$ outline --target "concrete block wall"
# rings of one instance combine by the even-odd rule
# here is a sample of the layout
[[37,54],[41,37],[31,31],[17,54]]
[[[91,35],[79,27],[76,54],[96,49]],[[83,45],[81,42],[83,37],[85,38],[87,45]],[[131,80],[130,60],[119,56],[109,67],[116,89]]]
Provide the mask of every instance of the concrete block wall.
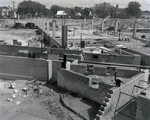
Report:
[[[149,96],[148,98],[146,94],[146,96],[141,95],[137,98],[136,102],[137,100],[137,105],[136,116],[136,120],[150,120],[150,100]],[[150,95],[150,92],[146,93],[149,95]]]
[[[117,69],[117,77],[131,78],[132,77],[140,72],[141,71],[136,70],[132,70],[122,69]],[[78,73],[85,75],[89,75],[86,73],[87,65],[79,65],[71,64],[70,69],[71,70]],[[106,76],[107,70],[107,68],[105,67],[95,67],[94,65],[93,70],[93,74],[96,75]]]
[[[104,62],[116,63],[127,64],[140,65],[141,61],[140,60],[141,57],[139,56],[135,56],[137,57],[130,55],[114,55],[100,54],[86,53],[84,53],[85,57],[86,57],[85,61],[89,61]],[[135,59],[137,59],[138,57],[138,60],[135,61]],[[93,57],[96,56],[97,56],[97,58]]]
[[93,86],[89,83],[91,83],[91,79],[81,74],[71,71],[64,69],[60,69],[59,71],[58,69],[57,78],[57,82],[58,86],[62,87],[68,90],[79,94],[82,95],[82,96],[92,100],[100,104],[102,104],[105,99],[105,97],[107,94],[109,90],[112,86],[102,83],[99,83],[99,87],[98,88],[92,87]]
[[[103,104],[98,112],[98,114],[96,116],[95,120],[104,120],[112,118],[114,115],[115,109],[118,109],[119,108],[126,103],[131,99],[129,96],[125,95],[122,94],[119,101],[118,106],[119,107],[116,107],[120,92],[123,92],[128,94],[131,95],[133,88],[134,85],[138,85],[140,80],[148,81],[148,79],[145,79],[145,76],[148,76],[147,72],[142,72],[144,73],[140,73],[129,79],[131,80],[125,84],[124,84],[120,87],[116,88],[116,87],[110,89],[108,94],[107,95],[107,96],[103,102]],[[141,90],[142,89],[137,89],[135,88],[133,92],[133,94],[134,94]],[[140,86],[143,87],[144,87],[144,84],[141,83]],[[139,91],[136,91],[137,90]]]
[[18,57],[6,56],[0,56],[0,72],[1,74],[5,73],[3,74],[8,74],[22,76],[29,78],[27,77],[32,77],[39,80],[47,80],[49,75],[48,70],[48,61],[46,60],[35,59],[29,58]]

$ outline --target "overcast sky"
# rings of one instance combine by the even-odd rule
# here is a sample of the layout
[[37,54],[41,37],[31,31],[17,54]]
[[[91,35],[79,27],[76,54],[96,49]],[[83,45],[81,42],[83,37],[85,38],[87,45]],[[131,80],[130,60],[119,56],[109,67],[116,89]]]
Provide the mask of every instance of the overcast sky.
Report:
[[[41,3],[42,4],[43,4],[48,8],[50,8],[51,5],[59,5],[69,7],[79,6],[86,7],[91,7],[95,5],[96,4],[106,2],[111,3],[111,5],[116,6],[114,5],[119,4],[119,7],[122,8],[127,6],[130,1],[136,1],[140,3],[141,5],[141,9],[144,10],[150,10],[150,0],[31,0],[33,1],[37,1]],[[25,0],[0,0],[0,6],[8,6],[8,5],[12,6],[12,2],[15,1],[15,5],[17,8],[18,3],[23,1]]]

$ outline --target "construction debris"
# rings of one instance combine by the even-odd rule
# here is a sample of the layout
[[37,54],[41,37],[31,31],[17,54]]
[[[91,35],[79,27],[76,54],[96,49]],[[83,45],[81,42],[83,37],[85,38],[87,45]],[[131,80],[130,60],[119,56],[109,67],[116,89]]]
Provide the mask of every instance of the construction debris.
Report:
[[9,86],[10,89],[14,89],[15,87],[14,83],[10,83]]
[[13,94],[10,96],[14,99],[17,97],[15,96],[17,95]]
[[13,93],[18,93],[20,91],[16,89],[12,90],[15,92]]
[[12,98],[8,98],[7,101],[11,102],[12,100]]
[[17,101],[15,102],[16,104],[17,105],[21,104],[21,101]]

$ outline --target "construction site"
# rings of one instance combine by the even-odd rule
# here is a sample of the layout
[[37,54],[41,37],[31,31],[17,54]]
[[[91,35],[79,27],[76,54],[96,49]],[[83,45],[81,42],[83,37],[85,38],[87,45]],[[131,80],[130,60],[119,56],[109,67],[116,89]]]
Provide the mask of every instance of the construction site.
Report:
[[[14,20],[1,20],[0,23],[0,91],[0,120],[83,120],[150,120],[150,89],[149,85],[150,53],[150,25],[148,20],[142,19],[101,19],[97,18],[93,19],[58,19],[39,18],[35,19],[25,19],[13,21]],[[32,28],[27,27],[27,23],[34,25]],[[18,23],[18,27],[14,26]]]

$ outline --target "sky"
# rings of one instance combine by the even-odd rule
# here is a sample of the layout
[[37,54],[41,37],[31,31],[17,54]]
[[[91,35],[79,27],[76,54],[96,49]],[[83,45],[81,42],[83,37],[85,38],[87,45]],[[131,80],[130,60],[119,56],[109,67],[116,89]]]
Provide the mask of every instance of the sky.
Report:
[[[40,4],[44,4],[47,8],[50,8],[51,5],[58,5],[68,7],[73,7],[77,6],[86,7],[92,7],[96,4],[105,2],[109,3],[114,6],[116,6],[116,4],[118,4],[120,8],[124,8],[127,7],[128,3],[132,1],[136,1],[140,3],[141,5],[141,9],[144,10],[149,10],[150,12],[150,0],[33,0],[31,1],[36,1],[42,3]],[[15,7],[17,7],[18,3],[22,2],[23,1],[25,0],[0,0],[0,6],[12,6],[13,1],[15,1]]]

